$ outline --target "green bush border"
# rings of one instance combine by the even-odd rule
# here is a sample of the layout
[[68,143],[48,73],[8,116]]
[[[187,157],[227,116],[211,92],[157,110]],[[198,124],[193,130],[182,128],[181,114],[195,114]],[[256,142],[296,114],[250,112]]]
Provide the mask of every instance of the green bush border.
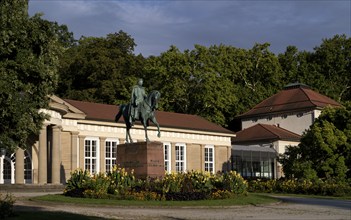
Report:
[[277,179],[269,180],[260,179],[249,181],[248,192],[265,193],[278,193],[299,194],[312,195],[331,196],[338,197],[347,196],[351,196],[351,187],[350,183],[346,182],[338,182],[332,179],[321,180],[321,179],[316,180],[296,179],[283,179],[275,180]]
[[234,171],[214,174],[208,172],[192,171],[181,173],[173,173],[167,174],[162,178],[158,178],[136,179],[133,172],[127,173],[124,168],[114,167],[112,171],[105,174],[101,173],[92,175],[87,171],[79,169],[71,173],[71,177],[67,182],[66,187],[64,191],[64,195],[74,197],[97,198],[105,198],[125,200],[140,200],[144,201],[151,200],[160,200],[164,201],[168,200],[177,201],[204,200],[211,199],[220,199],[231,198],[237,195],[246,195],[248,186],[247,181],[243,179],[240,175]]

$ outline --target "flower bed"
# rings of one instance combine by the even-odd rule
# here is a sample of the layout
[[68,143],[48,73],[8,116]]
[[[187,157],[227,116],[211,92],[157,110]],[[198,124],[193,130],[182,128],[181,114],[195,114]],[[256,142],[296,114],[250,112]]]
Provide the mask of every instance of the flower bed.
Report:
[[115,167],[112,171],[106,174],[99,173],[99,174],[90,175],[88,171],[84,171],[79,169],[71,173],[71,177],[68,181],[64,191],[64,195],[76,197],[99,198],[129,199],[138,200],[179,200],[177,201],[192,200],[219,199],[234,197],[236,195],[245,195],[247,192],[248,184],[239,174],[234,171],[221,174],[213,174],[206,172],[192,171],[184,173],[175,173],[167,174],[161,179],[148,179],[144,180],[135,178],[133,172],[129,173],[121,168]]

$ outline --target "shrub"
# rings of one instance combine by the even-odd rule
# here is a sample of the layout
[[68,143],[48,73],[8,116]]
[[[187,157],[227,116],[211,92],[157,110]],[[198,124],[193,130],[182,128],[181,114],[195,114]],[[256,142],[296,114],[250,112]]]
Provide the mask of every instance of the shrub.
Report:
[[225,199],[232,198],[234,196],[233,193],[229,192],[231,191],[223,190],[217,190],[213,192],[212,191],[210,198],[213,199]]
[[223,181],[223,190],[226,190],[235,194],[243,194],[247,193],[248,184],[247,181],[242,178],[240,174],[235,171],[229,171],[231,172],[224,173],[222,179],[223,177],[222,183]]
[[80,169],[78,169],[73,172],[71,172],[71,176],[69,180],[67,181],[66,186],[64,191],[64,195],[74,197],[81,197],[85,196],[83,194],[86,189],[86,182],[90,180],[90,175],[89,171]]
[[10,217],[14,215],[13,204],[14,206],[15,201],[11,194],[6,194],[4,197],[1,193],[0,196],[0,219],[4,219],[8,217]]
[[183,179],[183,178],[182,174],[178,173],[172,173],[170,174],[166,174],[162,180],[162,191],[164,194],[169,193],[173,193],[180,192],[182,187]]
[[265,180],[267,181],[260,180],[256,180],[250,181],[249,186],[249,192],[268,192],[283,193],[306,194],[322,195],[335,196],[343,196],[351,194],[351,187],[349,183],[345,182],[339,182],[334,179],[320,180],[322,179],[313,180],[315,181],[304,179],[282,179],[278,180]]
[[212,174],[208,172],[192,171],[184,173],[175,173],[167,174],[161,179],[135,179],[133,172],[127,173],[124,168],[114,167],[110,173],[104,174],[96,174],[91,176],[88,171],[83,171],[79,169],[71,173],[71,178],[67,181],[67,185],[64,192],[64,195],[81,197],[96,198],[135,199],[133,200],[196,200],[229,198],[237,194],[244,194],[247,192],[248,184],[239,174],[233,171],[222,174]]
[[111,172],[107,173],[107,176],[110,181],[110,184],[108,189],[108,193],[118,195],[123,195],[125,194],[133,188],[136,184],[134,173],[133,171],[129,173],[124,170],[126,169],[115,166],[114,166]]
[[111,182],[104,174],[98,173],[100,174],[95,174],[90,178],[86,180],[83,184],[84,189],[83,194],[84,197],[93,198],[106,198],[108,193],[108,190]]
[[191,171],[191,172],[179,174],[184,176],[182,177],[183,181],[181,191],[184,192],[209,192],[212,190],[213,186],[210,178],[211,174],[207,172]]
[[162,196],[159,194],[155,192],[149,191],[143,191],[137,192],[133,191],[126,194],[126,196],[130,199],[142,201],[150,201],[161,200]]

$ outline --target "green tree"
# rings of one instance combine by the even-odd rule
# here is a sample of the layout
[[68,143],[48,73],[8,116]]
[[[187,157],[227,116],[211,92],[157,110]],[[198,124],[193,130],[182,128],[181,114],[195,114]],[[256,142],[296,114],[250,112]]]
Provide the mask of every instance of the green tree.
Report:
[[190,54],[191,77],[190,80],[190,107],[189,109],[191,114],[199,115],[211,121],[223,126],[228,126],[229,120],[230,120],[238,100],[236,93],[236,86],[233,80],[233,71],[235,71],[235,62],[234,58],[236,51],[236,49],[232,47],[223,45],[206,47],[198,45],[195,45],[195,49]]
[[48,95],[52,94],[57,83],[57,74],[58,56],[61,52],[61,48],[59,44],[55,33],[50,22],[42,19],[38,13],[32,17],[28,16],[28,0],[2,0],[0,3],[0,25],[1,29],[0,36],[0,73],[1,77],[0,86],[0,104],[1,108],[0,113],[0,147],[12,151],[17,147],[25,148],[29,140],[39,133],[43,121],[46,115],[38,110],[48,107],[49,99]]
[[162,95],[162,105],[163,110],[198,115],[222,126],[231,127],[235,116],[246,111],[251,107],[276,92],[280,87],[280,80],[282,77],[282,72],[277,57],[268,50],[269,44],[265,44],[261,45],[257,44],[250,50],[240,49],[224,45],[206,47],[197,44],[192,51],[187,50],[182,53],[174,45],[167,51],[163,53],[158,57],[151,57],[147,59],[144,75],[149,79],[149,85],[153,85],[153,89],[160,90]]
[[284,74],[283,82],[286,84],[294,82],[301,82],[311,86],[315,90],[334,99],[339,102],[351,101],[351,77],[349,76],[351,71],[351,38],[347,38],[346,35],[336,35],[332,38],[323,40],[321,46],[315,47],[313,52],[299,51],[295,46],[288,46],[284,54],[279,54],[278,58]]
[[184,53],[180,52],[178,48],[172,45],[166,52],[161,53],[161,55],[157,57],[152,56],[147,59],[145,64],[144,71],[144,77],[146,82],[146,86],[149,86],[149,89],[155,90],[159,90],[161,94],[161,101],[159,106],[161,110],[173,112],[184,113],[189,113],[189,104],[190,106],[189,97],[191,92],[189,90],[189,84],[191,80],[191,72],[189,58],[189,51],[185,51]]
[[76,45],[77,40],[74,39],[74,37],[73,32],[71,32],[69,31],[67,26],[65,25],[60,25],[56,22],[51,22],[52,28],[54,31],[57,37],[59,42],[63,47],[67,49],[72,47]]
[[302,137],[301,142],[297,148],[288,148],[287,152],[280,159],[283,165],[284,171],[288,176],[293,176],[299,178],[310,178],[309,175],[313,172],[320,178],[334,178],[341,181],[351,177],[351,103],[347,102],[345,107],[335,108],[328,107],[324,109],[320,117],[316,120]]
[[231,78],[231,73],[233,64],[232,55],[229,51],[233,48],[222,45],[218,46],[212,46],[208,48],[200,45],[195,45],[195,49],[191,51],[187,50],[182,53],[175,46],[171,46],[169,50],[157,57],[148,58],[146,63],[145,70],[150,85],[153,85],[153,89],[159,90],[162,95],[162,101],[161,105],[163,110],[189,114],[199,115],[207,119],[220,125],[227,125],[226,116],[233,115],[231,111],[236,102],[235,86]]
[[290,83],[299,82],[307,84],[313,87],[316,76],[314,75],[312,78],[311,74],[310,69],[312,69],[311,62],[311,52],[303,51],[299,51],[297,47],[293,46],[288,46],[286,50],[283,54],[278,55],[279,62],[283,72],[283,76],[282,80],[284,85],[286,85]]
[[237,93],[238,97],[240,97],[238,108],[240,108],[239,113],[244,113],[265,99],[269,97],[281,89],[284,84],[282,83],[283,73],[277,57],[273,53],[269,51],[269,43],[263,44],[256,44],[249,50],[241,50],[235,58],[237,60],[236,64],[239,72],[236,76],[236,82],[239,86]]
[[315,87],[324,94],[340,102],[349,101],[351,100],[351,79],[350,75],[351,71],[351,38],[347,38],[346,35],[336,35],[332,38],[323,40],[322,44],[314,49],[314,53],[312,58],[312,62],[317,66],[316,71],[321,75],[324,80],[321,84]]
[[78,44],[65,51],[64,57],[60,61],[60,81],[57,93],[61,97],[65,98],[111,104],[120,104],[129,101],[132,86],[136,83],[137,77],[141,77],[142,66],[145,59],[141,56],[135,56],[133,52],[135,45],[134,41],[129,35],[122,31],[117,33],[109,34],[105,37],[82,37],[78,42]]

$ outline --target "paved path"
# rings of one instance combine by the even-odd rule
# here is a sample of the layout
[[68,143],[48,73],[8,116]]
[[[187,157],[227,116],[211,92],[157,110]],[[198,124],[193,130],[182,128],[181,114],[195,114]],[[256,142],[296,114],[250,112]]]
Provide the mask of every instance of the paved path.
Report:
[[[18,199],[15,205],[15,210],[61,211],[85,215],[96,216],[108,219],[140,219],[144,220],[151,219],[180,220],[207,219],[205,220],[216,219],[268,219],[291,220],[299,219],[300,220],[308,219],[329,220],[351,220],[351,201],[332,200],[322,199],[299,198],[282,196],[278,196],[283,202],[267,205],[251,206],[211,207],[174,207],[170,208],[158,207],[129,207],[113,206],[77,205],[45,202],[36,202],[23,199]],[[16,197],[24,197],[29,195],[17,194]],[[39,195],[37,194],[31,194],[30,196]]]

